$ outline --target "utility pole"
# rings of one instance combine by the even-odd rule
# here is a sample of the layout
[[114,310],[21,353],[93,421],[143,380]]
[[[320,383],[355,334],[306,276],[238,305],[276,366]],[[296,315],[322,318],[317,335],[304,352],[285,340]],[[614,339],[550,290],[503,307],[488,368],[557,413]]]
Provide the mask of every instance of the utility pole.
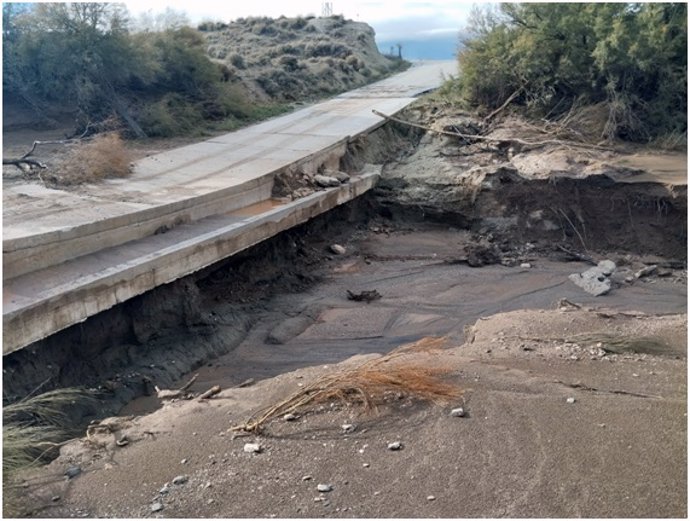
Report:
[[322,16],[325,17],[329,17],[333,15],[333,2],[323,2],[322,5]]

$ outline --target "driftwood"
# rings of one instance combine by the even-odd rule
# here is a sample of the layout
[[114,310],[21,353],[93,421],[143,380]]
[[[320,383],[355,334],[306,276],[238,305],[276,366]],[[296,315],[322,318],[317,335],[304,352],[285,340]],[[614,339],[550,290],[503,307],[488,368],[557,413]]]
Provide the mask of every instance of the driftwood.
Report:
[[514,137],[508,138],[501,138],[456,132],[435,129],[390,116],[373,109],[372,112],[376,115],[390,121],[405,125],[446,136],[500,143],[509,145],[512,144],[517,144],[530,147],[539,147],[549,145],[556,145],[566,147],[576,147],[603,150],[611,150],[610,148],[602,147],[601,146],[562,140],[558,139],[550,139],[539,141],[529,141]]
[[185,393],[197,379],[199,375],[195,374],[186,384],[181,387],[177,389],[172,390],[168,389],[161,389],[157,386],[155,386],[156,394],[159,399],[164,400],[170,400],[178,398],[183,397]]
[[216,385],[211,388],[199,396],[199,401],[200,401],[211,398],[213,396],[221,392],[221,388],[220,385]]

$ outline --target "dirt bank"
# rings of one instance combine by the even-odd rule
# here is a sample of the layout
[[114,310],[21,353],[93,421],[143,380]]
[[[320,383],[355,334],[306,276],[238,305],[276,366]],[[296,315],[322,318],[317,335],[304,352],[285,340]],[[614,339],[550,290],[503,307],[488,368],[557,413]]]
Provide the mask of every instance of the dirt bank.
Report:
[[[75,422],[108,416],[127,403],[120,416],[89,427],[89,437],[66,444],[57,460],[19,485],[31,516],[77,517],[681,517],[687,515],[687,354],[686,187],[678,178],[657,180],[654,169],[633,168],[623,156],[562,150],[510,151],[477,143],[466,145],[390,124],[360,143],[353,143],[340,168],[347,171],[364,162],[384,163],[384,180],[375,192],[188,278],[135,299],[5,359],[4,399],[21,397],[41,383],[44,388],[81,383],[98,390],[103,401],[95,409],[75,408]],[[409,394],[392,394],[375,415],[335,401],[298,410],[298,421],[272,420],[261,435],[235,437],[230,429],[320,377],[428,336],[444,336],[446,349],[431,355],[416,351],[409,360],[417,368],[443,367],[442,380],[463,390],[463,397],[444,404],[419,403]],[[615,262],[608,294],[591,296],[568,278],[602,260]],[[179,400],[161,405],[153,387],[176,389],[194,374],[198,375],[188,391],[195,396],[219,384],[223,391],[209,401]],[[376,290],[371,302],[356,302],[347,295]],[[247,442],[260,443],[260,453],[244,452]],[[464,407],[465,417],[450,417],[451,408]],[[394,440],[403,443],[400,451],[386,449]],[[318,492],[317,484],[332,485],[330,492]]]

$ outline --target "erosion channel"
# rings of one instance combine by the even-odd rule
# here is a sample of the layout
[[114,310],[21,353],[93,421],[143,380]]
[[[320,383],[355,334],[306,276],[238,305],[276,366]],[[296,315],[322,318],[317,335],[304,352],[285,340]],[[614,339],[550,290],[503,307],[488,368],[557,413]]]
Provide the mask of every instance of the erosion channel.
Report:
[[[501,146],[499,136],[530,133],[520,121],[507,119],[491,131],[498,141],[469,142],[391,122],[352,146],[340,169],[353,172],[370,163],[383,165],[381,181],[371,193],[189,277],[156,289],[4,358],[4,398],[12,402],[34,391],[79,385],[96,391],[98,402],[75,405],[69,412],[75,425],[112,425],[89,438],[65,445],[56,461],[26,482],[40,516],[270,516],[417,517],[450,516],[686,516],[687,187],[685,155],[658,155],[631,149],[616,152],[551,145],[530,149]],[[273,421],[268,436],[235,437],[227,430],[286,393],[356,356],[384,353],[427,337],[444,337],[437,361],[446,366],[446,379],[460,386],[466,418],[450,418],[447,410],[398,396],[372,416],[333,402],[301,412],[297,422]],[[409,109],[405,117],[439,129],[474,125],[469,116],[443,115],[428,104]],[[573,281],[603,261],[611,261],[595,278],[609,288],[597,297]],[[179,389],[195,374],[195,381],[175,400],[160,400],[155,389]],[[217,384],[222,393],[202,404],[195,397]],[[242,452],[242,445],[256,439],[263,447],[256,457]],[[385,443],[403,439],[401,456],[390,454]],[[282,191],[300,190],[299,179],[282,179]],[[71,480],[61,477],[69,466],[78,466],[82,474]],[[335,491],[320,495],[315,486],[332,482]],[[449,492],[449,487],[466,491],[463,501]],[[343,436],[341,424],[358,426]],[[184,482],[170,485],[177,474],[187,476]],[[434,363],[416,353],[418,364]]]

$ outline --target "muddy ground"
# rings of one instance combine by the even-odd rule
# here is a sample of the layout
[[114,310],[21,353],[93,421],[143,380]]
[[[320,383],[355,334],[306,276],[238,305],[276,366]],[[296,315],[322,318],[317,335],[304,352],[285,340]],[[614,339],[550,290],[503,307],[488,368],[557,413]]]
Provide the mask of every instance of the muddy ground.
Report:
[[[347,171],[364,162],[384,163],[383,177],[375,192],[186,279],[150,292],[5,359],[4,397],[16,399],[36,388],[82,384],[98,392],[101,402],[72,411],[76,424],[96,420],[88,435],[64,446],[59,457],[19,485],[29,516],[40,517],[686,517],[687,513],[687,197],[682,154],[656,161],[638,153],[613,154],[566,149],[510,150],[475,143],[460,146],[455,140],[388,126],[353,148],[341,166]],[[315,379],[428,336],[445,338],[442,352],[411,354],[410,361],[421,368],[442,367],[441,378],[464,393],[448,403],[428,404],[407,393],[387,397],[376,413],[335,401],[298,410],[298,421],[273,420],[262,434],[238,437],[232,429],[258,410],[283,399]],[[616,262],[610,293],[597,297],[587,294],[567,277],[605,259]],[[198,374],[188,391],[195,396],[218,384],[224,391],[208,401],[178,400],[161,404],[154,387],[176,389]],[[348,300],[348,292],[377,291],[381,297],[368,303]],[[260,453],[244,453],[248,441],[261,444]],[[464,407],[465,417],[448,415],[456,407]],[[342,256],[330,250],[336,242],[346,249]],[[388,450],[387,443],[401,441],[402,450]],[[317,484],[332,485],[330,492],[318,492]],[[354,432],[344,432],[343,424],[355,424]]]

